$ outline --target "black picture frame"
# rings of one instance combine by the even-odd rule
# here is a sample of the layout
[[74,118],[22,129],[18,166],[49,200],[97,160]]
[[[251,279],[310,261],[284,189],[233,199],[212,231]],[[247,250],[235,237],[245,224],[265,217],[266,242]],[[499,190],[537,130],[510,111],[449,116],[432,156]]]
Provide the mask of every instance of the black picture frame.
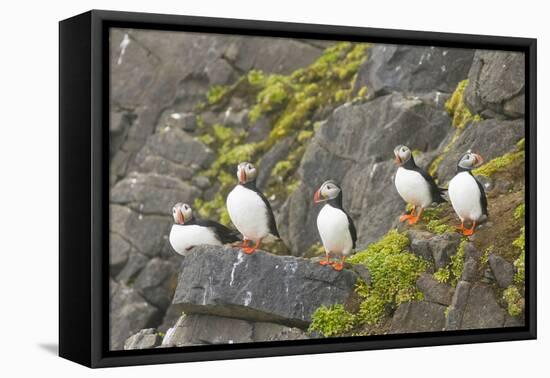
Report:
[[[536,295],[536,39],[335,26],[152,14],[94,10],[59,22],[59,59],[59,132],[59,213],[59,356],[90,367],[101,367],[257,357],[458,344],[535,339],[537,334]],[[108,112],[109,108],[108,31],[112,27],[131,28],[315,39],[323,39],[518,51],[525,53],[526,63],[526,195],[526,256],[526,298],[525,327],[376,336],[226,345],[216,345],[124,351],[110,351],[108,347],[108,331],[109,289],[108,285],[109,157]]]

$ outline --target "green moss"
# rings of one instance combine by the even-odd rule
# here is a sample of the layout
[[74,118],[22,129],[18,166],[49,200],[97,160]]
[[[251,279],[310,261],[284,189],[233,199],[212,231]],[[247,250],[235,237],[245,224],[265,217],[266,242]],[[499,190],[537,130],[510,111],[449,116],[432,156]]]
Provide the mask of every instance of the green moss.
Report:
[[[241,94],[251,106],[248,117],[252,124],[262,116],[267,118],[272,128],[267,138],[259,143],[246,143],[247,131],[245,127],[237,131],[218,125],[209,130],[209,126],[201,127],[199,139],[217,152],[217,158],[206,172],[201,172],[219,185],[218,194],[225,197],[237,181],[234,175],[237,163],[244,160],[258,164],[261,157],[283,138],[289,138],[292,143],[290,147],[291,153],[286,159],[275,166],[267,184],[266,195],[284,198],[299,187],[300,182],[296,172],[306,147],[313,135],[316,125],[310,121],[314,113],[328,106],[336,106],[351,99],[354,79],[359,68],[367,57],[368,44],[344,42],[330,47],[312,64],[289,75],[268,74],[258,70],[250,71],[231,86],[214,86],[207,93],[208,106],[224,104],[229,97],[235,93]],[[223,214],[222,210],[215,210],[220,201],[215,198],[211,201],[201,203],[210,217],[215,219]],[[230,180],[219,180],[223,172],[230,174]]]
[[517,220],[523,220],[525,216],[525,204],[523,203],[519,205],[518,205],[515,210],[514,213],[514,218]]
[[371,325],[376,325],[384,316],[386,312],[386,301],[378,296],[376,293],[372,293],[365,298],[361,303],[358,312],[356,316],[358,322],[362,324]]
[[463,239],[460,244],[458,248],[457,253],[451,257],[450,269],[452,276],[451,285],[455,286],[460,279],[462,275],[464,267],[465,246],[468,240]]
[[517,150],[524,150],[525,148],[525,138],[522,138],[521,140],[517,142],[516,146]]
[[408,251],[409,239],[404,235],[392,229],[388,234],[379,241],[368,246],[366,250],[362,251],[351,257],[349,261],[354,264],[362,264],[366,266],[371,274],[372,285],[364,289],[359,293],[365,303],[361,305],[359,320],[373,324],[379,321],[383,314],[381,309],[387,306],[393,308],[404,302],[421,298],[416,286],[416,279],[427,268],[427,262]]
[[447,111],[452,117],[452,124],[455,128],[460,129],[464,129],[466,125],[473,121],[480,121],[481,117],[478,115],[473,115],[471,111],[468,108],[464,101],[464,92],[468,84],[468,80],[467,79],[460,82],[454,92],[444,105]]
[[456,253],[451,257],[451,261],[448,266],[441,268],[432,275],[438,282],[446,283],[450,283],[454,287],[460,279],[462,275],[464,267],[464,250],[467,240],[463,239],[460,244],[458,248]]
[[513,246],[517,248],[521,251],[519,257],[514,261],[514,265],[516,269],[516,273],[514,277],[514,281],[518,284],[524,285],[525,279],[525,226],[521,228],[519,237],[512,242]]
[[499,157],[495,158],[491,160],[487,163],[476,169],[472,171],[476,175],[480,175],[489,177],[496,173],[504,170],[510,166],[510,165],[519,160],[524,159],[525,155],[524,151],[517,151],[513,152],[507,153]]
[[494,252],[494,246],[492,245],[485,249],[480,259],[481,264],[484,266],[488,264],[488,259],[490,255]]
[[208,91],[206,95],[208,103],[208,104],[212,105],[218,103],[228,92],[230,88],[229,86],[223,86],[218,85],[211,87]]
[[367,86],[364,86],[358,91],[357,96],[358,97],[366,97],[367,95],[368,90]]
[[322,306],[317,309],[312,316],[312,321],[309,327],[309,332],[319,332],[326,337],[337,336],[349,331],[354,327],[355,319],[354,315],[344,309],[344,306],[340,304],[335,305],[330,307]]
[[525,305],[525,301],[523,297],[517,287],[513,286],[510,286],[504,290],[503,294],[503,298],[507,305],[508,313],[512,316],[518,316],[522,314],[524,310]]
[[452,232],[453,228],[441,220],[433,219],[428,222],[426,226],[427,230],[433,233],[438,234],[442,234],[448,232]]
[[448,283],[451,277],[451,272],[449,268],[448,267],[444,267],[442,268],[441,268],[433,274],[433,276],[438,282],[443,283]]

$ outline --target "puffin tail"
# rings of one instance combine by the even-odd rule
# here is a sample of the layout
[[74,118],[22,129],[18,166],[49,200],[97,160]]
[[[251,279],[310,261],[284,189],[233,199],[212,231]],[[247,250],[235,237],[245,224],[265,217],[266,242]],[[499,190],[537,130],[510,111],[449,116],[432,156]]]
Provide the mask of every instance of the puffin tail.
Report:
[[448,189],[444,188],[438,187],[438,193],[439,195],[435,202],[440,203],[448,202],[448,197],[447,199],[448,193]]

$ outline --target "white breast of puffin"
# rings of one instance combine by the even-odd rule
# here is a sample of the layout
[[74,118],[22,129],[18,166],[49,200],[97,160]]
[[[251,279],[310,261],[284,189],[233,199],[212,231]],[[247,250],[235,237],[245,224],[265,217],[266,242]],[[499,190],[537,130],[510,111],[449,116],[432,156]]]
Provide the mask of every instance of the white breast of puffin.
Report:
[[352,251],[353,243],[349,230],[349,223],[346,214],[339,209],[334,207],[329,204],[325,204],[319,213],[317,219],[317,225],[324,248],[328,251],[339,254],[347,255]]
[[481,202],[481,193],[476,181],[468,172],[459,172],[449,183],[448,192],[451,203],[458,216],[464,221],[476,221],[480,219],[482,215]]
[[395,185],[398,192],[403,199],[408,203],[425,208],[431,205],[432,199],[430,188],[428,183],[421,174],[413,170],[406,169],[400,166],[397,170],[395,178]]
[[257,241],[263,238],[270,234],[268,222],[267,211],[266,205],[258,194],[252,190],[248,189],[241,185],[237,185],[229,194],[226,200],[228,212],[232,222],[241,234],[248,240]]
[[223,245],[215,236],[214,232],[210,228],[196,225],[173,225],[170,232],[169,239],[172,248],[179,254],[184,254],[187,249],[199,245]]

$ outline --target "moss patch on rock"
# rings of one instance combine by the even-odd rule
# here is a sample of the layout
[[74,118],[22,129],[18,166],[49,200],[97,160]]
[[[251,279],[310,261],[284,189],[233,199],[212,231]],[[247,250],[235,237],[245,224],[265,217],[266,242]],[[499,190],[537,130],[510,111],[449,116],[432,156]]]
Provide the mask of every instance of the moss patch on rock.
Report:
[[351,313],[345,310],[343,304],[337,304],[330,307],[322,306],[315,311],[312,317],[312,321],[309,327],[309,332],[318,332],[326,337],[337,336],[345,333],[351,330],[355,324],[355,316]]
[[498,157],[491,160],[485,164],[480,167],[473,170],[473,174],[480,175],[490,177],[497,173],[505,170],[513,164],[517,162],[523,162],[525,158],[524,143],[522,143],[523,139],[516,145],[515,151],[510,152]]
[[508,312],[511,316],[518,316],[522,314],[524,310],[525,306],[525,300],[520,291],[516,286],[510,286],[504,290],[503,295],[503,299],[506,303]]
[[462,275],[464,267],[465,246],[468,241],[467,239],[463,239],[460,244],[458,248],[456,253],[451,257],[451,261],[448,266],[441,268],[433,274],[434,278],[438,281],[444,283],[450,283],[454,288]]
[[468,78],[458,83],[457,87],[449,99],[445,102],[445,108],[452,117],[452,124],[455,128],[460,129],[464,129],[469,122],[476,121],[481,121],[481,116],[472,114],[472,113],[467,106],[464,101],[464,92],[468,84]]
[[235,184],[236,180],[234,173],[238,162],[249,161],[258,165],[260,158],[276,144],[284,138],[291,138],[290,155],[282,161],[277,162],[272,171],[265,192],[268,197],[283,200],[299,186],[300,180],[296,173],[300,161],[315,130],[314,114],[327,107],[332,108],[352,99],[352,92],[357,71],[367,57],[368,44],[343,42],[330,47],[311,65],[287,75],[267,74],[258,70],[253,70],[244,75],[231,86],[214,86],[207,92],[207,104],[200,104],[199,109],[203,111],[215,110],[222,111],[229,104],[231,97],[237,96],[244,100],[250,110],[248,114],[249,125],[253,125],[260,117],[266,117],[271,126],[268,137],[260,142],[246,143],[249,129],[247,125],[237,128],[229,128],[222,125],[202,125],[198,138],[218,153],[211,167],[201,174],[212,179],[217,185],[217,192],[211,200],[197,199],[194,205],[202,216],[218,220],[227,225],[229,221],[223,200]]
[[416,287],[416,280],[420,274],[426,270],[428,263],[408,251],[409,241],[407,236],[392,229],[387,235],[377,242],[370,245],[364,250],[351,257],[349,261],[354,264],[363,264],[370,270],[372,282],[370,286],[359,287],[358,293],[363,300],[360,307],[359,320],[368,324],[374,324],[381,320],[385,307],[396,308],[400,303],[421,298],[421,294]]

